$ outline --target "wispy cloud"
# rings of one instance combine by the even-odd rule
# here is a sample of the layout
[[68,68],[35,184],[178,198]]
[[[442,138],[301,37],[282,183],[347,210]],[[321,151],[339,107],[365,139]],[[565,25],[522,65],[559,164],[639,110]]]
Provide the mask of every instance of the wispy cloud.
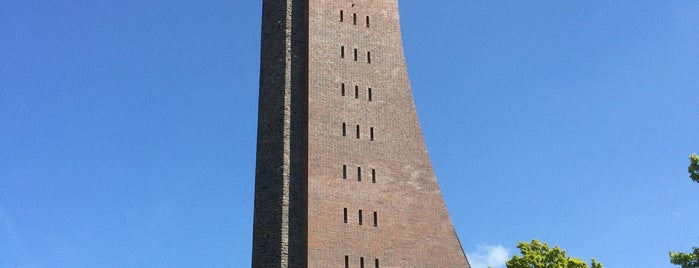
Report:
[[7,236],[8,239],[13,245],[17,250],[21,251],[25,250],[23,244],[14,230],[13,226],[9,218],[4,211],[3,207],[0,205],[0,226],[2,233],[0,233],[0,237]]
[[23,243],[15,229],[10,215],[3,209],[2,205],[0,205],[0,267],[32,268],[41,268],[42,266],[34,262],[32,257],[27,252]]
[[477,247],[477,252],[467,253],[472,268],[485,268],[489,267],[494,268],[501,268],[505,267],[505,263],[511,255],[509,249],[506,248],[500,245],[495,246],[489,245],[482,245]]
[[677,220],[681,220],[681,214],[678,212],[674,211],[672,214]]

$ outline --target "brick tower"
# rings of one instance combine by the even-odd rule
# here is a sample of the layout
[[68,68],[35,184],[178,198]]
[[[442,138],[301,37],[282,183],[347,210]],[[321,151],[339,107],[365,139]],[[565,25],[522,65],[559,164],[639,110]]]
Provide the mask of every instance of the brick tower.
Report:
[[459,268],[470,267],[449,217],[426,150],[413,101],[401,41],[397,0],[263,0],[262,40],[252,268],[302,267],[327,268],[404,268],[413,267],[436,268]]

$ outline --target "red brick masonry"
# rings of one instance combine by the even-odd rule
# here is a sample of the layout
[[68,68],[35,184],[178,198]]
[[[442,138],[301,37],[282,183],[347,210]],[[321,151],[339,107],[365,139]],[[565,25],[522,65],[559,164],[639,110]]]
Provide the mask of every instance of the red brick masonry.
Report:
[[253,267],[383,268],[428,267],[461,268],[470,267],[452,225],[427,154],[411,93],[401,42],[397,0],[263,0],[262,42],[253,253]]

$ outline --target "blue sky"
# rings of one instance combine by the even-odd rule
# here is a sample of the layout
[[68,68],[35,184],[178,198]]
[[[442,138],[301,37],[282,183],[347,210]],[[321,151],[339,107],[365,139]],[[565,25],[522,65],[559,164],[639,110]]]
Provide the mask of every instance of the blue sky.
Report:
[[[455,227],[475,268],[488,263],[496,267],[515,250],[516,242],[535,238],[564,247],[570,255],[601,260],[607,267],[671,267],[666,252],[699,246],[699,184],[690,182],[686,171],[688,154],[699,150],[699,1],[452,1],[401,1],[403,39],[411,82],[428,149]],[[0,3],[0,267],[250,267],[261,5],[261,1],[63,1],[11,0]]]

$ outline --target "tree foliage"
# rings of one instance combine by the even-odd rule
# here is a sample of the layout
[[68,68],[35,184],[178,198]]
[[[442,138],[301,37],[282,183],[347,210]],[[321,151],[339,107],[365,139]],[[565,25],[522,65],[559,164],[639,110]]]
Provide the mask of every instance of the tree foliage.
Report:
[[[517,248],[521,251],[521,256],[514,255],[506,264],[507,268],[588,268],[588,264],[578,258],[568,257],[565,251],[557,246],[551,249],[547,243],[542,243],[537,240],[532,240],[531,243],[523,242],[518,243]],[[592,268],[603,268],[602,264],[593,259],[592,258],[591,265]]]
[[689,253],[677,252],[670,252],[670,260],[672,264],[679,265],[683,268],[699,268],[699,248],[693,248],[693,252]]
[[699,183],[699,158],[696,154],[692,153],[689,158],[690,160],[690,164],[688,168],[689,175],[691,179],[695,182]]
[[[669,252],[671,263],[677,265],[681,265],[682,268],[699,268],[699,248],[694,247],[692,252],[688,253],[680,252]],[[692,180],[699,183],[699,158],[696,154],[692,153],[689,158],[690,160],[690,164],[688,168],[689,175]]]

